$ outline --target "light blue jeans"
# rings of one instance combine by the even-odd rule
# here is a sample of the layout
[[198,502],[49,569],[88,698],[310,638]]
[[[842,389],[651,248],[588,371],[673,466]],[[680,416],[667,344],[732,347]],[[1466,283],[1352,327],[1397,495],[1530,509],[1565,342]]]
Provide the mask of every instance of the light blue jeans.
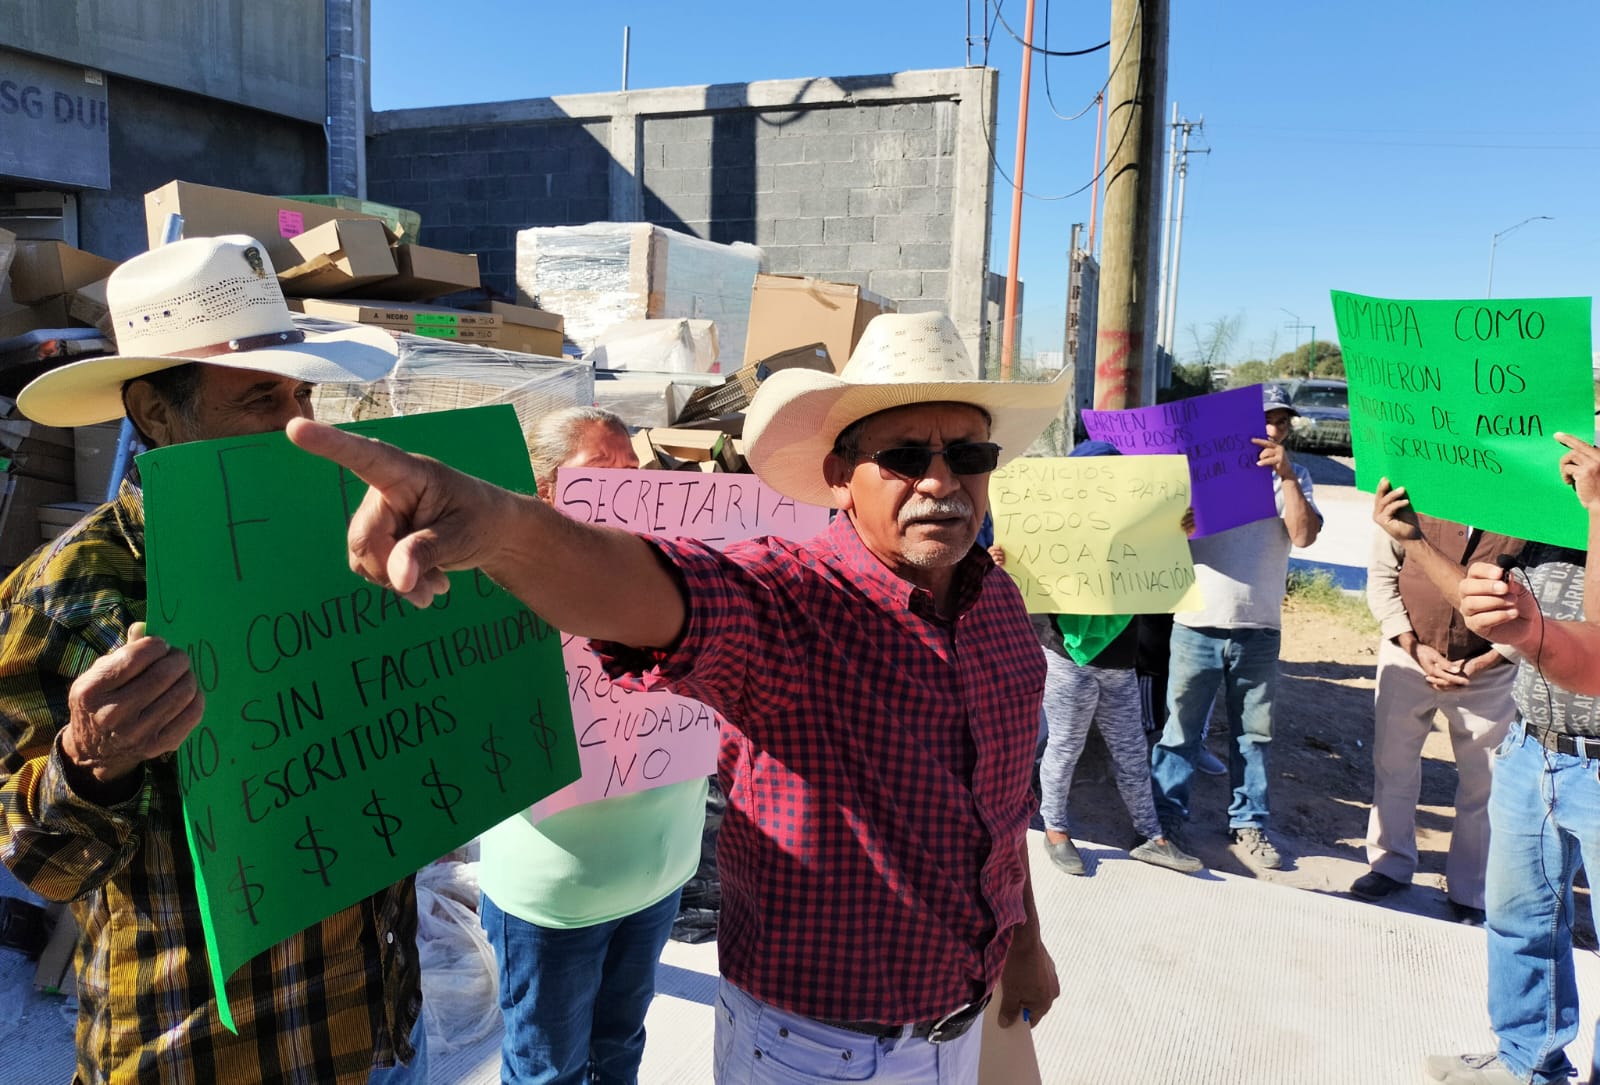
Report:
[[804,1085],[837,1082],[872,1082],[876,1085],[977,1085],[982,1024],[981,1017],[958,1039],[936,1044],[923,1039],[880,1040],[775,1008],[722,978],[716,1005],[713,1072],[716,1085]]
[[1163,825],[1179,826],[1190,818],[1190,788],[1208,716],[1220,687],[1224,692],[1230,741],[1228,762],[1232,799],[1228,810],[1229,828],[1265,828],[1269,812],[1267,749],[1273,734],[1273,705],[1281,637],[1278,630],[1261,628],[1197,629],[1174,623],[1171,640],[1168,689],[1168,717],[1161,738],[1152,751],[1151,774],[1157,812]]
[[[1600,759],[1550,752],[1528,736],[1518,720],[1495,754],[1489,804],[1490,834],[1485,898],[1490,1021],[1498,1039],[1500,1060],[1527,1082],[1565,1082],[1572,1067],[1564,1051],[1579,1029],[1579,1006],[1573,958],[1574,878],[1581,863],[1600,873]],[[1598,1065],[1588,1079],[1600,1081]]]
[[428,1085],[428,1071],[427,1035],[424,1015],[419,1015],[409,1038],[415,1051],[411,1063],[398,1063],[388,1068],[374,1068],[369,1075],[369,1085]]

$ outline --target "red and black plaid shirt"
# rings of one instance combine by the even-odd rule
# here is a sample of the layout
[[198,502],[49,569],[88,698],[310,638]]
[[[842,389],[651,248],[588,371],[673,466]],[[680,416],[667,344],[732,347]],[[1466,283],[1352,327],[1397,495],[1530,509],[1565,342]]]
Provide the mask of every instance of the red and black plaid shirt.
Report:
[[1024,921],[1020,846],[1034,804],[1028,787],[1046,668],[1015,584],[976,546],[955,570],[953,622],[935,617],[931,595],[895,575],[867,550],[843,514],[827,531],[804,544],[764,538],[717,552],[698,542],[652,540],[683,578],[688,622],[674,650],[643,655],[616,645],[601,645],[615,674],[638,673],[657,664],[673,690],[715,706],[725,717],[719,772],[729,800],[718,849],[723,901],[718,937],[722,973],[756,997],[791,1012],[826,1019],[904,1023],[934,1018],[990,991],[998,979],[1014,926]]

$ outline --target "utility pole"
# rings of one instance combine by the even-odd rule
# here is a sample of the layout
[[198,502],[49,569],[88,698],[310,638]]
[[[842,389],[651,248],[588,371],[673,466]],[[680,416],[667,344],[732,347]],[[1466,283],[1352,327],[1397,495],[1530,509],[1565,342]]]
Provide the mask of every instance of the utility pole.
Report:
[[1162,326],[1166,332],[1160,344],[1171,354],[1175,340],[1176,303],[1181,261],[1181,244],[1185,207],[1186,182],[1188,158],[1191,153],[1209,154],[1209,148],[1190,150],[1189,141],[1191,133],[1196,130],[1203,131],[1203,116],[1199,122],[1175,121],[1174,136],[1181,128],[1182,142],[1176,158],[1177,189],[1175,218],[1172,226],[1171,254],[1165,270],[1164,289],[1164,310],[1162,314]]
[[1032,43],[1035,7],[1035,0],[1027,0],[1023,38],[1023,50],[1017,143],[1014,168],[1007,279],[1004,300],[1002,348],[999,364],[1000,380],[1011,380],[1016,337],[1019,261],[1025,161],[1030,95],[1032,57],[1034,50]]
[[1169,125],[1169,136],[1167,150],[1167,167],[1163,209],[1158,301],[1158,321],[1157,342],[1170,352],[1171,348],[1170,332],[1166,324],[1165,294],[1169,280],[1169,268],[1171,249],[1172,211],[1178,127],[1178,102],[1172,104],[1172,119]]
[[1114,148],[1107,162],[1104,236],[1096,340],[1095,407],[1101,410],[1142,406],[1147,334],[1154,334],[1156,311],[1150,304],[1153,284],[1152,264],[1159,265],[1158,245],[1152,245],[1151,220],[1156,212],[1154,196],[1159,178],[1161,118],[1155,104],[1165,100],[1168,0],[1111,0],[1111,71],[1107,92],[1110,104],[1106,141]]

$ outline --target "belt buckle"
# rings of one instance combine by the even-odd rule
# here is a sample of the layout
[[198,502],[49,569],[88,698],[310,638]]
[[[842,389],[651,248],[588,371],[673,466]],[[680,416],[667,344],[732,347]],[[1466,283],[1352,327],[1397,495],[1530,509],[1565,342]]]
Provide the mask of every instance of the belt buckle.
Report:
[[972,1018],[971,1012],[976,1004],[970,1002],[961,1006],[935,1021],[927,1037],[928,1042],[936,1044],[954,1040],[965,1034],[970,1026]]

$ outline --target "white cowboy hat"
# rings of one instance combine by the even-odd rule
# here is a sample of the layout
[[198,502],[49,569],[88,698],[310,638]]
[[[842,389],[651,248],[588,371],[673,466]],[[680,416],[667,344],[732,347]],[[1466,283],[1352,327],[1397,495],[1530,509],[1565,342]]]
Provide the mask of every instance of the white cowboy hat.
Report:
[[16,404],[26,416],[44,425],[72,427],[109,421],[123,416],[121,386],[129,379],[192,362],[266,372],[314,383],[376,380],[391,371],[398,354],[397,340],[380,328],[355,326],[328,333],[303,332],[296,328],[264,246],[250,236],[234,235],[180,240],[129,259],[110,274],[106,289],[110,317],[120,354],[68,364],[42,374],[21,391]]
[[1001,463],[1022,455],[1060,411],[1067,392],[1066,372],[1051,382],[999,382],[976,380],[976,369],[948,316],[933,313],[883,314],[871,320],[843,369],[837,374],[794,368],[774,373],[759,386],[746,413],[744,429],[747,459],[759,477],[769,486],[798,501],[828,507],[837,505],[822,466],[839,433],[857,420],[891,408],[930,402],[957,402],[985,409],[992,421],[991,440],[1002,446]]

